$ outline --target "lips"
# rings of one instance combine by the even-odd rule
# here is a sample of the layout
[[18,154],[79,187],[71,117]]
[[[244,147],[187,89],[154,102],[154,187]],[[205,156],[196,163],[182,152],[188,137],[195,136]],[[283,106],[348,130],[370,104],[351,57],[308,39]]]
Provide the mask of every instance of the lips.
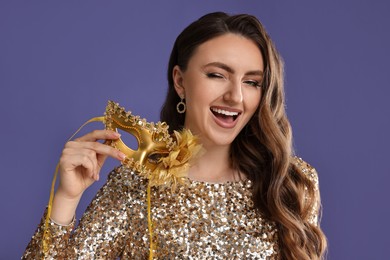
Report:
[[230,108],[220,107],[211,107],[210,109],[214,116],[215,122],[220,126],[224,128],[232,128],[236,125],[237,121],[237,118],[243,113],[239,110]]

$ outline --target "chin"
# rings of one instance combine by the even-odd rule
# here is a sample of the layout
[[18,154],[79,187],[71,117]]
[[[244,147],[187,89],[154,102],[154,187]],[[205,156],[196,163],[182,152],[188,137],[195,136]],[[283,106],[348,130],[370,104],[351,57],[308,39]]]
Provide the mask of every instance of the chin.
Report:
[[207,143],[213,146],[230,146],[233,142],[237,136],[238,135],[229,135],[217,134],[210,138],[208,138]]

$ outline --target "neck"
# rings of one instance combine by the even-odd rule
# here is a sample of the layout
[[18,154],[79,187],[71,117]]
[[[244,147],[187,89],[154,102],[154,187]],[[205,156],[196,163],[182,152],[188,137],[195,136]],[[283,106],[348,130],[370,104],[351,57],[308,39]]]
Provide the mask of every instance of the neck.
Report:
[[229,153],[230,146],[215,146],[211,147],[205,147],[206,152],[202,156],[196,160],[196,162],[190,169],[188,174],[189,178],[193,180],[214,183],[223,183],[229,181],[237,181],[239,177],[230,166]]

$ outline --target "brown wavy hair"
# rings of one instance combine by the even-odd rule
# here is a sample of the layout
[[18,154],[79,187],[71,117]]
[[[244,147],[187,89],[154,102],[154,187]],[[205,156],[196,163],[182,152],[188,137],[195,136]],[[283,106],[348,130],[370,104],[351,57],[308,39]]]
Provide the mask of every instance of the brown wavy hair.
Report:
[[174,88],[172,73],[174,66],[178,65],[182,71],[185,71],[189,60],[198,46],[211,39],[227,33],[239,34],[252,40],[258,46],[264,61],[264,78],[262,82],[262,94],[259,106],[254,115],[232,143],[230,151],[231,166],[245,174],[253,183],[253,200],[255,206],[263,216],[276,223],[278,230],[279,246],[282,259],[322,259],[326,248],[326,239],[318,225],[311,223],[309,217],[314,205],[320,205],[319,196],[314,183],[292,163],[292,139],[291,128],[285,112],[283,62],[266,31],[256,17],[247,14],[231,15],[220,12],[205,15],[185,28],[175,41],[168,65],[168,80],[169,86],[166,100],[161,111],[161,120],[167,122],[170,126],[170,131],[183,129],[185,114],[179,114],[176,110],[176,105],[180,100]]

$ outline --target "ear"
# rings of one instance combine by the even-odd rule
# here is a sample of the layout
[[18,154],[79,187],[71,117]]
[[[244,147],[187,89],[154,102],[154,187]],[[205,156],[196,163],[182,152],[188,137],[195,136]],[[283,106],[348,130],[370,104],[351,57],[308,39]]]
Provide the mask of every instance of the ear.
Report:
[[185,98],[185,89],[183,85],[183,73],[178,65],[175,65],[174,69],[173,67],[172,75],[175,89],[180,98]]

